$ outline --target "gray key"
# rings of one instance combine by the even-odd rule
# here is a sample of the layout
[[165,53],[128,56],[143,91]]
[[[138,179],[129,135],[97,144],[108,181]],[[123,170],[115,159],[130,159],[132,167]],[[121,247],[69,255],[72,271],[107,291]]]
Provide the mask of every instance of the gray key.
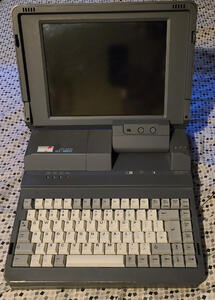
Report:
[[179,211],[177,210],[167,210],[161,209],[163,210],[159,210],[158,214],[159,220],[167,221],[169,220],[170,222],[170,220],[174,221],[175,220],[179,220]]
[[138,265],[138,267],[148,267],[148,256],[146,255],[138,255],[137,259]]
[[190,255],[195,254],[195,251],[194,244],[184,244],[184,253],[187,255],[192,254]]
[[184,267],[184,259],[183,255],[174,255],[173,258],[173,263],[174,267]]
[[172,251],[173,255],[183,255],[183,249],[182,244],[176,244],[178,243],[170,245],[172,246]]
[[181,231],[180,226],[180,222],[178,221],[166,221],[165,224],[165,229],[168,233],[168,239],[169,243],[178,243],[182,242]]
[[151,208],[154,209],[160,209],[160,199],[152,199],[151,202]]
[[183,237],[183,243],[193,243],[193,236],[192,232],[184,232],[182,233]]
[[172,267],[172,259],[171,255],[161,255],[161,266],[164,267]]
[[55,267],[65,267],[66,262],[65,255],[55,255],[54,266]]
[[31,233],[28,231],[24,232],[19,232],[18,236],[17,243],[26,243],[30,242],[31,238]]
[[100,209],[101,207],[100,203],[100,199],[93,199],[92,202],[92,208],[95,209]]
[[34,254],[34,250],[35,248],[34,244],[28,243],[17,243],[15,251],[15,254],[24,254],[22,255],[29,254]]
[[183,221],[182,220],[181,225],[182,232],[191,231],[192,231],[192,228],[191,221]]
[[103,198],[102,201],[102,209],[110,209],[111,205],[110,207],[110,199],[108,198]]
[[134,255],[126,255],[126,267],[136,267],[136,256]]
[[189,200],[187,197],[186,199],[184,198],[180,200],[181,204],[181,209],[189,209]]
[[171,254],[171,251],[170,244],[166,243],[157,243],[159,244],[153,243],[151,246],[152,255],[153,254]]
[[150,267],[160,267],[160,260],[159,255],[150,255],[149,258],[149,263]]
[[24,199],[23,204],[23,208],[26,209],[32,209],[33,208],[32,205],[32,199]]
[[91,199],[83,199],[83,209],[91,209]]
[[164,209],[170,208],[170,203],[169,199],[161,199],[161,208]]
[[29,267],[30,261],[30,256],[28,255],[14,255],[13,262],[12,266],[15,267]]
[[171,199],[171,209],[179,209],[179,199],[175,198],[173,199]]
[[23,220],[20,222],[20,225],[19,232],[25,232],[29,231],[30,225],[29,221]]
[[73,198],[73,209],[81,209],[82,208],[81,205],[81,199],[79,199],[75,198],[74,200]]
[[181,213],[181,221],[190,221],[191,217],[190,216],[190,211],[188,210],[181,210],[180,215]]
[[197,267],[196,259],[194,255],[188,255],[190,256],[185,256],[185,263],[186,267]]

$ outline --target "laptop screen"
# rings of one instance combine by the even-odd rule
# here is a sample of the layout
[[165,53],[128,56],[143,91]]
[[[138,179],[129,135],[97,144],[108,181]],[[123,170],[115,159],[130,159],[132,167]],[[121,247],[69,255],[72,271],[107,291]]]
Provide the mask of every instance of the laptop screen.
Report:
[[166,49],[167,21],[148,21],[106,22],[46,22],[41,24],[43,39],[43,50],[46,72],[50,116],[111,116],[144,115],[160,116],[164,114],[165,80]]

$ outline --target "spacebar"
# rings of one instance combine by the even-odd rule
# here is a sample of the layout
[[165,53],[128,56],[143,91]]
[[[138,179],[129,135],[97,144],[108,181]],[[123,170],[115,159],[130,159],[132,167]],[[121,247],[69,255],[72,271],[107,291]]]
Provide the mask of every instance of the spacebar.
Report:
[[124,260],[123,255],[67,255],[66,267],[124,267]]

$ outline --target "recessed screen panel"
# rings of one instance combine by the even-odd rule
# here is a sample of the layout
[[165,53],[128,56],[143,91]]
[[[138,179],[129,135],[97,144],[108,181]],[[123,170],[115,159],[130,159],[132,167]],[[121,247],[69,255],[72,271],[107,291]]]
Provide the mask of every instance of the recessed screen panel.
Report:
[[44,59],[45,59],[50,115],[55,116],[123,116],[130,115],[164,115],[165,81],[166,39],[167,21],[133,21],[131,22],[108,22],[64,23],[43,23],[42,27]]

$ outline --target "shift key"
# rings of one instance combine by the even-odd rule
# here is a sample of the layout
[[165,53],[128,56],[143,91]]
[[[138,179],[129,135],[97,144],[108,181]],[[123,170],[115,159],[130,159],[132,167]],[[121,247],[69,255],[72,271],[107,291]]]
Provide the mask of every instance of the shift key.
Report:
[[168,235],[168,242],[171,243],[181,243],[182,241],[181,230],[180,226],[180,222],[178,221],[165,221],[165,231],[167,231]]
[[34,248],[35,248],[33,243],[17,243],[15,251],[15,254],[24,254],[22,255],[34,254]]

